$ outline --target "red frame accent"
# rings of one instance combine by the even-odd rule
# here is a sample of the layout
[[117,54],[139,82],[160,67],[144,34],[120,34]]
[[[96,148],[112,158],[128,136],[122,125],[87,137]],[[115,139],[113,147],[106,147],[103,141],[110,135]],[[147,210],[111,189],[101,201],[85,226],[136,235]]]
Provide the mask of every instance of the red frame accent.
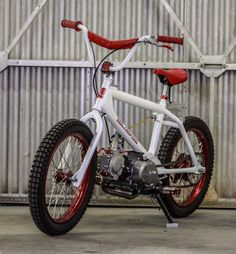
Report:
[[162,94],[161,99],[168,100],[168,96],[167,95],[163,95]]
[[99,93],[97,97],[99,98],[103,98],[104,95],[106,91],[106,88],[102,87],[99,92]]

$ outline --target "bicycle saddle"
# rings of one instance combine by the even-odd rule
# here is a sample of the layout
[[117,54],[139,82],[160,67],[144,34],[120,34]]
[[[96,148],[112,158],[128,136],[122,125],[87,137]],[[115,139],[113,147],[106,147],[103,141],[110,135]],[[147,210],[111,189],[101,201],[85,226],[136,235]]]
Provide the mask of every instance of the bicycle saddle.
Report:
[[166,78],[169,84],[169,85],[173,86],[182,83],[188,79],[188,77],[187,72],[182,69],[177,68],[173,68],[168,70],[160,69],[154,69],[153,73],[155,74]]

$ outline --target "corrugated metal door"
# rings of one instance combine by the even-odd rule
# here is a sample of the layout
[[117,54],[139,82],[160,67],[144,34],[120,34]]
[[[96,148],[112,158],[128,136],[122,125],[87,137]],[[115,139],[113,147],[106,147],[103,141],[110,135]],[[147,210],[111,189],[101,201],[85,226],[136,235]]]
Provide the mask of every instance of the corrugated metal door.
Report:
[[[30,28],[10,54],[10,59],[51,60],[51,66],[43,67],[41,63],[34,60],[35,67],[23,67],[17,66],[17,61],[0,74],[0,139],[2,145],[0,149],[0,193],[9,197],[26,197],[28,177],[34,154],[43,136],[49,128],[59,120],[72,117],[79,118],[90,109],[95,98],[92,92],[91,80],[94,68],[53,67],[57,60],[64,60],[87,61],[86,49],[81,35],[69,30],[62,30],[59,25],[61,18],[80,19],[93,31],[110,38],[126,38],[150,34],[168,34],[179,35],[180,32],[159,0],[103,0],[95,1],[78,0],[62,1],[50,0],[43,9]],[[205,77],[200,71],[189,69],[189,79],[184,85],[174,88],[173,95],[174,100],[186,104],[188,108],[188,114],[200,116],[208,123],[214,111],[214,125],[213,130],[216,153],[215,176],[215,183],[219,197],[236,198],[236,175],[235,171],[236,159],[234,152],[236,148],[236,116],[235,112],[236,104],[235,71],[228,71],[215,80],[214,89],[210,89],[210,79]],[[236,32],[236,2],[232,0],[223,1],[217,0],[206,0],[202,1],[190,0],[170,1],[169,2],[204,54],[223,54],[227,47],[233,39]],[[156,101],[159,97],[161,88],[157,83],[157,79],[152,73],[152,69],[145,68],[144,62],[155,66],[155,62],[199,62],[198,58],[188,43],[184,48],[177,46],[174,54],[162,49],[155,48],[148,46],[142,48],[133,60],[134,68],[128,68],[117,74],[115,84],[122,90]],[[0,52],[6,48],[37,4],[37,0],[0,0]],[[151,113],[131,106],[115,103],[120,115],[128,125],[133,125]],[[135,129],[135,133],[147,147],[152,124],[150,122]],[[95,50],[98,61],[108,51],[95,46]],[[119,62],[125,56],[126,50],[113,55],[111,59]],[[234,49],[228,58],[227,62],[235,64],[236,52]]]

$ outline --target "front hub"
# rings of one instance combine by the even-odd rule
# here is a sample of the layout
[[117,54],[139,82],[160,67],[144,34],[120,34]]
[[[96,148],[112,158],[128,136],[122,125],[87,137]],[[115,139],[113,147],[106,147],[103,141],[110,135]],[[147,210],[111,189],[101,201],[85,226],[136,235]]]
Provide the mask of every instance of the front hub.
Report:
[[68,185],[70,185],[72,181],[72,179],[73,173],[71,171],[65,172],[59,169],[59,171],[58,169],[54,175],[54,178],[57,184],[63,182],[64,182]]

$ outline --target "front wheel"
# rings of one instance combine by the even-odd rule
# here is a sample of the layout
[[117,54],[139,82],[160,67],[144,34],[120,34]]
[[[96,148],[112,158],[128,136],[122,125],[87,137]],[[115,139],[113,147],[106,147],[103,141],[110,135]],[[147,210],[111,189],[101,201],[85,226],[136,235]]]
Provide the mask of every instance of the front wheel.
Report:
[[[162,195],[163,202],[164,202],[170,213],[174,217],[185,217],[195,211],[201,203],[208,189],[212,175],[214,160],[214,149],[213,140],[208,126],[200,119],[196,117],[186,117],[184,124],[186,131],[196,156],[199,163],[206,168],[205,173],[197,175],[195,174],[173,174],[168,176],[162,183],[166,186],[170,186],[178,188],[179,192],[175,194]],[[160,148],[158,157],[162,163],[174,168],[184,168],[192,166],[192,162],[186,145],[179,130],[175,128],[170,128],[163,140]]]
[[29,180],[29,205],[31,214],[34,221],[40,230],[49,235],[59,235],[64,234],[70,230],[76,225],[83,215],[91,197],[95,181],[96,171],[96,152],[91,161],[84,178],[79,188],[74,187],[71,178],[76,171],[79,170],[93,136],[89,128],[83,123],[75,119],[69,119],[60,122],[53,127],[46,135],[42,141],[35,156]]

